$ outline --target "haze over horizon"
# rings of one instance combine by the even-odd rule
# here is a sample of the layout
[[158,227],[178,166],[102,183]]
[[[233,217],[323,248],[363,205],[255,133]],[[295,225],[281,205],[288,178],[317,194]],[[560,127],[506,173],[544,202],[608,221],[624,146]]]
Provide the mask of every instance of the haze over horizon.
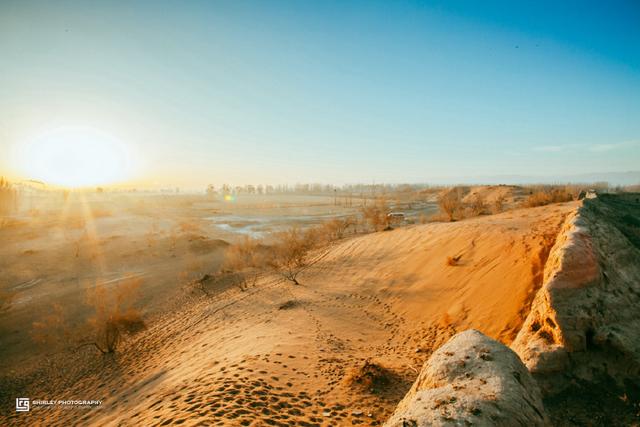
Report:
[[[105,2],[99,3],[2,1],[0,11],[0,174],[16,179],[35,178],[66,184],[88,171],[97,172],[85,184],[122,182],[185,187],[210,183],[289,183],[424,182],[469,177],[521,176],[554,178],[588,174],[639,171],[640,157],[640,5],[632,0],[603,3],[507,2],[245,2]],[[55,174],[39,174],[50,169],[52,160],[62,169]],[[85,168],[60,176],[83,162]],[[108,162],[114,163],[109,170],[100,170]],[[92,152],[97,161],[85,163]]]

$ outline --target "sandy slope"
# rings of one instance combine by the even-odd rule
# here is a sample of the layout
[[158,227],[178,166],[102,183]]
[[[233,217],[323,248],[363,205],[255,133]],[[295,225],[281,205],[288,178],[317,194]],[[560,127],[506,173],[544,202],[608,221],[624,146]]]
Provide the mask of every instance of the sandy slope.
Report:
[[[315,263],[300,277],[302,287],[280,282],[274,277],[266,277],[247,291],[232,289],[193,304],[159,322],[126,346],[115,360],[94,362],[95,369],[78,380],[69,373],[27,388],[30,398],[51,399],[69,398],[105,400],[101,408],[86,410],[36,409],[27,414],[7,413],[12,418],[0,419],[0,424],[67,425],[71,422],[95,425],[295,425],[377,425],[386,419],[409,388],[424,360],[456,331],[472,327],[509,344],[520,327],[542,278],[542,267],[565,216],[577,206],[573,203],[510,212],[453,223],[421,225],[348,239],[315,254]],[[389,369],[387,386],[363,388],[344,379],[368,358]],[[459,257],[458,265],[451,266],[446,263],[448,257]],[[84,358],[98,359],[88,348]]]

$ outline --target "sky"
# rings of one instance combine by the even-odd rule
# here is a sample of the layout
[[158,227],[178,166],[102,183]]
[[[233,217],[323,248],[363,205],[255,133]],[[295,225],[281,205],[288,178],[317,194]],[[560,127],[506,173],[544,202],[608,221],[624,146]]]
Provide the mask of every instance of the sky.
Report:
[[[25,149],[58,129],[88,129],[118,143],[126,155],[127,181],[152,185],[180,185],[319,182],[323,183],[424,182],[435,179],[509,175],[559,176],[597,172],[622,172],[640,169],[640,4],[636,1],[482,1],[174,1],[97,1],[93,2],[2,0],[0,4],[0,174],[22,180],[34,173]],[[62,145],[60,150],[72,153],[83,138]]]

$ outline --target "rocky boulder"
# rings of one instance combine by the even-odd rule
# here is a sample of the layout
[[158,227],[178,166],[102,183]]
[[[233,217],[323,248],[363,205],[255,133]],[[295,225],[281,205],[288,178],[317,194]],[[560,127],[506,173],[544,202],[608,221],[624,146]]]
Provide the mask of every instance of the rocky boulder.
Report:
[[490,338],[475,330],[467,330],[456,335],[433,354],[425,364],[414,384],[385,425],[389,427],[405,427],[463,425],[509,425],[544,426],[549,424],[543,406],[540,392],[537,385],[516,353],[501,343]]

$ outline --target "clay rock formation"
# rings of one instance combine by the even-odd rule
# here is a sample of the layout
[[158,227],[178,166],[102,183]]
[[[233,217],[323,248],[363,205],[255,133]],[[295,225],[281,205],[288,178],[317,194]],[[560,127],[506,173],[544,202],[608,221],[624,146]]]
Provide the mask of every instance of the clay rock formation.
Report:
[[639,226],[635,223],[640,207],[623,201],[619,196],[605,196],[585,201],[575,214],[568,216],[545,265],[544,281],[534,300],[529,314],[512,345],[536,379],[545,394],[553,394],[562,390],[573,379],[596,381],[603,377],[611,377],[621,383],[630,378],[637,378],[640,373],[640,307],[640,248],[637,241]]
[[543,407],[540,391],[537,385],[520,359],[511,349],[475,330],[467,330],[456,335],[433,354],[425,364],[411,389],[397,407],[394,413],[386,423],[386,427],[465,425],[514,425],[539,426],[550,425]]

